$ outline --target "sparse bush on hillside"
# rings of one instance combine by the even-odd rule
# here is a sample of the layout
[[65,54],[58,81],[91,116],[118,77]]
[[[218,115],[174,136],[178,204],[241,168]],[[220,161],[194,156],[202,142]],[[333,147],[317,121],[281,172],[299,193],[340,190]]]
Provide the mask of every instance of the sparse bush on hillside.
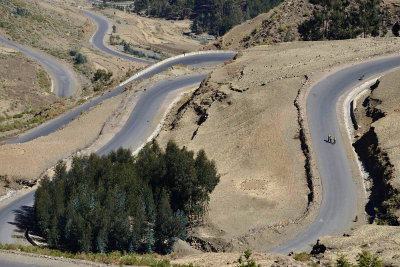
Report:
[[82,54],[78,52],[75,56],[75,64],[82,64],[87,62],[87,60],[86,56],[85,56]]
[[369,251],[363,250],[362,252],[358,254],[357,262],[359,267],[382,267],[383,265],[383,263],[381,259],[379,259],[379,257],[375,255],[372,255]]
[[111,78],[113,74],[112,72],[107,72],[106,70],[98,69],[94,74],[92,79],[91,80],[94,85],[94,91],[99,91],[103,89],[105,87],[111,85],[113,81]]
[[87,60],[86,56],[85,56],[79,52],[78,52],[75,50],[70,50],[69,55],[73,57],[74,57],[74,63],[78,65],[81,64],[86,63],[87,61]]
[[107,72],[107,71],[102,69],[98,69],[95,73],[92,79],[92,82],[98,82],[96,81],[104,82],[108,82],[112,76],[114,74],[111,72]]
[[23,9],[18,7],[16,9],[16,14],[20,15],[18,16],[26,17],[27,16],[27,12]]
[[306,252],[302,252],[300,253],[296,253],[293,257],[295,260],[305,262],[309,261],[311,259],[312,255]]
[[352,267],[352,265],[348,259],[347,259],[345,255],[341,254],[343,255],[341,255],[337,258],[335,266],[338,267]]
[[163,254],[170,253],[173,245],[178,238],[185,239],[185,222],[192,223],[205,213],[205,208],[208,204],[209,196],[219,181],[214,163],[208,160],[203,150],[196,155],[184,148],[179,149],[175,143],[169,142],[164,153],[156,143],[147,144],[137,156],[133,157],[130,151],[122,148],[105,156],[93,155],[73,158],[71,170],[67,171],[64,163],[58,163],[52,180],[45,178],[36,192],[34,208],[36,232],[45,238],[49,246],[65,248],[72,251],[97,252],[110,252],[115,250],[139,253],[151,253],[155,251]]
[[[261,265],[256,263],[254,259],[251,259],[252,252],[250,251],[252,250],[246,249],[248,250],[244,251],[243,255],[240,256],[238,260],[239,265],[237,266],[240,267],[261,267]],[[244,256],[244,260],[243,258]]]

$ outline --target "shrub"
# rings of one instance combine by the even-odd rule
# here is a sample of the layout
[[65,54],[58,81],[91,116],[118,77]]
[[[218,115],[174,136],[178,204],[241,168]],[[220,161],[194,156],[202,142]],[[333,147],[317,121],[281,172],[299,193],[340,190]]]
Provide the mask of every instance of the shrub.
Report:
[[75,56],[75,64],[82,64],[87,62],[87,60],[86,56],[85,56],[82,54],[78,52]]
[[92,82],[100,81],[105,82],[109,81],[111,77],[114,74],[111,72],[106,72],[108,71],[101,69],[97,69],[92,79]]
[[311,255],[305,252],[300,252],[302,253],[297,253],[294,255],[294,259],[298,261],[306,262],[310,260],[311,259]]
[[340,267],[351,267],[352,265],[348,260],[345,255],[341,254],[343,255],[341,255],[337,258],[335,266]]
[[16,9],[16,14],[21,15],[19,16],[26,17],[27,16],[27,12],[23,9],[18,7]]
[[374,255],[370,255],[372,254],[368,251],[364,250],[362,252],[358,254],[357,262],[359,267],[382,267],[383,265],[383,264],[382,260],[377,257],[379,256]]
[[287,27],[285,25],[281,25],[278,30],[280,33],[286,32],[287,31]]
[[[256,263],[255,260],[250,258],[252,254],[251,250],[247,249],[243,254],[243,255],[240,256],[238,260],[239,265],[237,266],[242,267],[261,267],[261,265]],[[244,259],[246,260],[243,260],[243,256],[244,256]]]

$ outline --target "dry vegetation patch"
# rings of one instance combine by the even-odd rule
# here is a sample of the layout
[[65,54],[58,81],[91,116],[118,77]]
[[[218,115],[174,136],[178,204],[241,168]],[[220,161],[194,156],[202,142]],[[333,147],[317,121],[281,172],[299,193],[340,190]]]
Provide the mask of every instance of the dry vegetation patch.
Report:
[[35,113],[43,107],[52,104],[57,98],[54,94],[50,92],[51,88],[51,80],[43,68],[37,63],[18,52],[6,47],[0,47],[0,124],[0,132],[5,132],[29,126],[29,120],[33,118]]
[[2,15],[0,18],[0,30],[8,35],[15,41],[22,44],[39,48],[57,57],[66,58],[69,50],[80,45],[87,30],[87,18],[83,16],[73,7],[65,5],[55,4],[57,2],[31,0],[25,1],[17,0],[13,1],[1,0],[0,11]]
[[357,256],[362,250],[366,250],[377,256],[383,260],[384,264],[383,266],[399,266],[400,262],[400,247],[398,241],[400,237],[400,230],[398,227],[388,226],[368,225],[364,225],[351,232],[346,236],[327,236],[320,238],[320,243],[326,246],[327,250],[324,254],[317,256],[320,261],[322,266],[325,265],[332,264],[341,255],[345,255],[354,265],[356,262]]

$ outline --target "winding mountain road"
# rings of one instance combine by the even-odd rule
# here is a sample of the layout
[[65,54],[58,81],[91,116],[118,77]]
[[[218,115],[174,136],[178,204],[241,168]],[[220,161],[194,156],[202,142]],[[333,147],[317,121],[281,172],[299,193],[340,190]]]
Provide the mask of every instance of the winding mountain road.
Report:
[[[293,239],[269,251],[277,253],[286,254],[292,251],[310,251],[309,244],[315,243],[319,236],[339,234],[348,228],[356,213],[357,205],[357,189],[352,178],[351,170],[343,141],[339,138],[336,144],[332,145],[324,141],[328,134],[341,137],[336,115],[336,104],[340,96],[358,83],[358,79],[363,73],[366,79],[372,76],[400,66],[400,56],[387,58],[380,59],[352,66],[334,73],[318,83],[311,90],[307,100],[307,107],[308,121],[313,145],[322,181],[322,203],[316,219],[307,230],[301,233]],[[183,87],[200,82],[204,76],[198,75],[169,80],[157,83],[150,88],[142,96],[135,107],[123,129],[105,146],[96,153],[104,154],[120,146],[129,147],[139,145],[149,134],[150,126],[160,105],[167,94]],[[109,98],[124,91],[125,83],[102,95],[95,98],[65,114],[11,141],[15,143],[26,142],[35,138],[55,131],[85,110],[105,99]],[[219,63],[231,59],[235,53],[216,53],[199,55],[195,54],[180,57],[153,65],[148,70],[130,80],[137,80],[149,77],[160,72],[170,66],[181,63],[190,66]],[[15,210],[32,205],[34,191],[0,209],[0,243],[11,243],[14,227]],[[104,49],[96,45],[101,50],[105,52],[109,49]]]
[[206,77],[206,73],[198,75],[186,76],[157,83],[149,88],[139,100],[130,116],[122,129],[105,145],[98,151],[96,153],[100,155],[106,154],[121,147],[126,148],[130,148],[134,151],[147,141],[148,137],[152,135],[152,128],[150,127],[153,123],[155,119],[159,109],[162,105],[168,94],[177,90],[177,89],[200,84],[202,80]]
[[[141,142],[145,141],[151,133],[152,123],[161,105],[168,94],[188,86],[201,83],[206,74],[202,74],[171,79],[157,83],[146,90],[141,97],[134,109],[122,131],[98,153],[105,153],[111,149],[115,149],[120,146],[129,147],[137,147],[141,145]],[[47,135],[61,128],[83,112],[96,105],[100,102],[123,92],[127,83],[125,82],[115,88],[106,92],[102,95],[94,98],[62,115],[20,135],[5,141],[6,144],[19,143],[27,142],[42,136]],[[190,67],[195,67],[209,65],[221,64],[232,59],[236,54],[236,52],[230,52],[210,51],[203,53],[193,53],[168,59],[153,65],[139,73],[129,79],[129,82],[135,81],[150,77],[161,72],[167,68],[177,64],[184,64]],[[34,191],[29,193],[0,208],[0,243],[14,243],[13,237],[15,228],[15,218],[17,211],[22,208],[32,206],[34,199]],[[100,45],[99,49],[106,53],[108,50],[102,50]]]
[[92,38],[92,42],[97,48],[105,53],[109,54],[113,56],[118,57],[125,59],[142,63],[150,64],[150,65],[155,63],[152,61],[134,57],[123,53],[118,52],[107,47],[104,43],[104,39],[108,32],[110,27],[109,23],[104,17],[88,11],[86,10],[81,9],[81,12],[95,21],[98,26],[98,28],[96,32]]
[[21,52],[31,58],[40,63],[50,75],[52,80],[52,86],[57,96],[64,98],[71,96],[73,94],[76,87],[76,81],[74,77],[73,71],[66,66],[66,64],[62,63],[57,59],[56,59],[51,56],[38,51],[32,48],[30,48],[11,42],[0,35],[0,43]]
[[[301,233],[293,239],[269,251],[270,252],[286,254],[292,251],[311,251],[310,244],[315,244],[318,237],[326,235],[332,235],[341,234],[346,230],[350,228],[351,221],[355,218],[357,210],[357,189],[352,176],[351,169],[344,144],[340,137],[341,135],[337,118],[336,109],[336,105],[340,96],[360,82],[358,80],[361,75],[365,75],[365,80],[372,76],[400,66],[400,57],[396,56],[372,61],[360,64],[343,69],[329,76],[321,81],[312,88],[307,98],[307,110],[308,122],[311,134],[312,144],[317,160],[318,167],[322,182],[322,202],[319,213],[316,219],[307,230]],[[325,141],[329,134],[337,137],[337,143],[333,145]]]

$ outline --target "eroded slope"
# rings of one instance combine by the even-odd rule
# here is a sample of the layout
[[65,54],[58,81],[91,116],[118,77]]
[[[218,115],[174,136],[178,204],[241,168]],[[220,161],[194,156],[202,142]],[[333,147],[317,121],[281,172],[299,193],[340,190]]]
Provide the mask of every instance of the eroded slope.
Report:
[[[243,249],[249,247],[262,250],[283,242],[302,229],[302,219],[307,210],[309,189],[304,168],[305,160],[301,148],[297,110],[294,104],[298,92],[308,81],[314,72],[322,71],[353,60],[366,58],[396,49],[397,39],[373,40],[373,39],[347,41],[295,43],[256,47],[243,51],[243,55],[233,62],[214,72],[191,97],[182,102],[170,113],[169,120],[157,140],[164,144],[171,138],[193,150],[204,148],[209,157],[216,160],[217,167],[221,175],[221,181],[211,196],[208,218],[204,224],[194,230],[193,235],[214,244],[207,250],[214,251],[224,251]],[[194,239],[195,246],[202,247]],[[317,181],[314,186],[318,187]]]

